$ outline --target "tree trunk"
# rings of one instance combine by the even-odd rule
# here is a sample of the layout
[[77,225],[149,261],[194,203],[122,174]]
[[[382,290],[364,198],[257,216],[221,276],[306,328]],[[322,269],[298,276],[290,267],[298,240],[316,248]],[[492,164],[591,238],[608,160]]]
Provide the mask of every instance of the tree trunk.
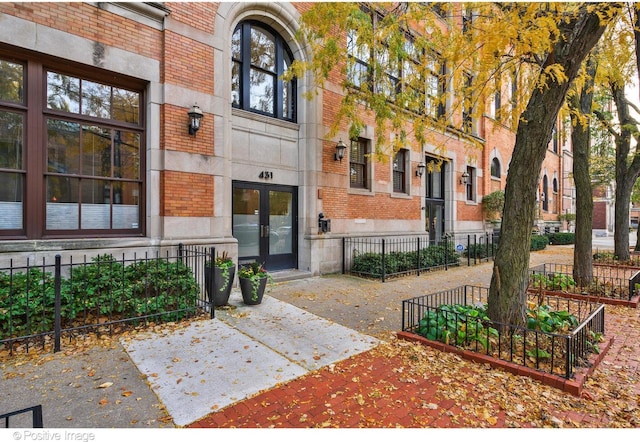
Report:
[[572,133],[571,137],[573,150],[573,174],[576,190],[576,221],[573,276],[578,286],[590,286],[593,277],[592,235],[593,217],[593,194],[589,164],[591,142],[590,133],[591,128],[590,119],[593,96],[593,88],[597,65],[596,56],[590,56],[587,61],[586,68],[588,79],[580,92],[580,96],[573,96],[569,103],[571,108],[586,118],[585,124],[581,124],[580,120],[572,111]]
[[520,119],[505,189],[505,203],[500,240],[495,259],[488,299],[488,314],[491,319],[503,324],[521,325],[525,324],[526,292],[528,284],[531,235],[535,213],[536,193],[541,167],[558,113],[571,83],[576,76],[582,62],[601,36],[606,25],[600,22],[597,7],[588,12],[584,6],[579,15],[571,20],[559,23],[559,38],[544,62],[541,73],[550,66],[559,66],[564,72],[567,80],[562,82],[547,76],[546,87],[535,88]]
[[636,152],[633,156],[629,158],[633,133],[637,128],[637,124],[630,114],[629,107],[625,95],[624,84],[620,87],[612,83],[611,88],[621,129],[615,136],[616,154],[615,177],[616,187],[615,191],[614,254],[619,261],[628,261],[630,257],[629,236],[629,213],[633,186],[640,173],[640,154]]

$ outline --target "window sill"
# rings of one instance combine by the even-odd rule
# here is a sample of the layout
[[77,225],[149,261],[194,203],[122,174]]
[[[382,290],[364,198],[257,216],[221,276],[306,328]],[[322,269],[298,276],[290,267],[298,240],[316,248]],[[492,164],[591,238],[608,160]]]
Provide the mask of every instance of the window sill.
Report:
[[358,188],[354,188],[350,187],[348,190],[348,194],[355,195],[370,196],[374,196],[375,194],[376,193],[369,189]]
[[262,122],[267,124],[280,126],[284,128],[287,128],[295,130],[299,130],[299,124],[289,121],[280,119],[273,117],[252,112],[237,108],[232,106],[232,115],[244,118],[249,120]]
[[404,199],[408,200],[413,199],[413,196],[406,193],[394,192],[390,195],[392,197],[390,198]]

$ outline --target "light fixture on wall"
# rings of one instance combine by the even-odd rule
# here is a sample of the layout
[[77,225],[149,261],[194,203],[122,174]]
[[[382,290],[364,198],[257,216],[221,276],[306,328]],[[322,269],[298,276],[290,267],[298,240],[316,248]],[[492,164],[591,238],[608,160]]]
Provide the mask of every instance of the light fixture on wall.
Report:
[[469,175],[467,171],[466,171],[462,173],[460,180],[460,184],[465,185],[467,184],[469,177]]
[[203,117],[203,113],[197,105],[198,104],[194,104],[188,113],[189,119],[189,135],[195,135],[198,130],[199,130],[201,121]]
[[336,151],[334,155],[334,159],[335,161],[339,161],[341,162],[344,157],[344,154],[347,146],[341,139],[335,147]]
[[426,168],[426,167],[425,163],[421,161],[421,162],[418,163],[416,172],[416,176],[418,177],[422,177]]

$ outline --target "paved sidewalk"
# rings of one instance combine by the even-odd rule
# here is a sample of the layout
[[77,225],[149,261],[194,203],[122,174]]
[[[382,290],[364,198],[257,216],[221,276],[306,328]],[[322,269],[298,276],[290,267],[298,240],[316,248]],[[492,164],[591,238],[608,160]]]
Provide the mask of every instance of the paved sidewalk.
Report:
[[[384,283],[339,275],[311,278],[275,284],[261,306],[242,306],[239,293],[231,296],[235,308],[216,311],[217,319],[196,321],[184,326],[158,326],[146,333],[132,334],[91,349],[71,349],[58,353],[0,363],[0,412],[43,403],[45,428],[146,428],[190,425],[196,427],[373,427],[448,427],[571,426],[568,422],[596,426],[618,425],[620,417],[595,406],[600,403],[619,404],[632,426],[639,426],[640,398],[638,372],[640,350],[638,310],[619,309],[607,315],[607,328],[616,332],[616,340],[588,390],[595,400],[573,398],[536,382],[460,360],[456,357],[393,340],[393,333],[401,328],[401,301],[414,296],[466,284],[488,286],[493,263],[485,263],[472,267],[462,267],[392,280]],[[559,246],[531,254],[531,266],[547,262],[572,263],[572,248]],[[603,387],[612,377],[620,387],[614,393]],[[538,401],[534,411],[529,404],[532,398]],[[494,385],[504,385],[504,391],[495,391]],[[420,367],[426,367],[428,372],[415,372]],[[246,374],[255,376],[248,383]]]

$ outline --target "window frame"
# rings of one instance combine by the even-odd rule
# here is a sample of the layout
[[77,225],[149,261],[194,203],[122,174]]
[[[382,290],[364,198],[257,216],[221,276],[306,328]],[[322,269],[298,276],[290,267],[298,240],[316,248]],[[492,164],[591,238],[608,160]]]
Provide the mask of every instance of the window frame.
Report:
[[392,163],[393,191],[394,193],[405,194],[409,194],[408,189],[409,187],[407,182],[408,172],[410,170],[409,161],[410,154],[408,149],[400,149],[394,154],[394,158]]
[[[369,169],[370,165],[369,156],[369,140],[361,137],[350,141],[349,154],[349,176],[350,188],[355,189],[370,190]],[[354,158],[354,146],[357,146],[363,151],[358,154],[358,158]],[[357,178],[358,174],[358,170],[361,170],[361,179],[354,179],[354,175]]]
[[[24,67],[24,78],[23,103],[0,102],[0,111],[18,112],[24,116],[22,143],[22,226],[18,229],[0,229],[0,239],[23,239],[84,238],[122,236],[130,237],[143,236],[146,230],[146,125],[145,110],[147,82],[123,75],[42,54],[35,54],[29,51],[0,44],[0,59],[21,63]],[[117,130],[136,134],[138,141],[136,152],[137,177],[123,177],[115,176],[117,167],[114,167],[114,137],[109,139],[109,176],[92,176],[75,173],[61,173],[52,169],[48,162],[50,153],[48,121],[64,121],[80,126],[108,128],[112,136]],[[81,228],[81,205],[90,203],[82,202],[81,192],[77,194],[78,228],[64,229],[47,228],[47,177],[59,177],[56,179],[77,179],[79,183],[83,181],[96,180],[110,183],[109,202],[100,204],[108,205],[109,228]],[[96,83],[109,89],[109,113],[114,111],[114,91],[126,90],[137,95],[137,122],[131,123],[125,120],[112,118],[112,114],[105,118],[48,107],[49,90],[47,89],[49,72],[84,80],[90,83]],[[134,183],[131,189],[137,208],[135,228],[113,228],[113,223],[119,221],[113,217],[114,208],[119,210],[122,203],[115,200],[114,185],[121,186],[125,183]],[[77,145],[76,161],[81,162],[81,145]],[[60,152],[65,153],[65,144]]]
[[491,178],[498,179],[502,178],[501,177],[501,165],[500,161],[497,157],[493,157],[491,161],[490,168],[490,174]]
[[476,189],[476,177],[477,173],[476,168],[471,166],[467,166],[466,171],[468,175],[467,180],[465,185],[466,201],[469,202],[477,202]]
[[[239,57],[235,57],[235,52],[232,47],[231,54],[232,75],[231,80],[231,107],[246,111],[286,121],[297,122],[297,78],[293,78],[288,82],[282,81],[282,76],[290,65],[295,59],[292,52],[283,37],[268,24],[255,20],[246,20],[238,23],[232,34],[231,41],[233,43],[236,33],[239,33]],[[252,107],[251,82],[251,74],[253,70],[262,72],[272,78],[274,91],[272,98],[273,111],[269,112]],[[254,28],[270,35],[274,42],[274,72],[252,62],[251,57],[251,33]],[[233,97],[233,86],[237,86],[238,98],[237,102]],[[233,71],[237,67],[238,73],[238,79],[236,84]],[[285,98],[289,94],[289,104],[285,106]]]

